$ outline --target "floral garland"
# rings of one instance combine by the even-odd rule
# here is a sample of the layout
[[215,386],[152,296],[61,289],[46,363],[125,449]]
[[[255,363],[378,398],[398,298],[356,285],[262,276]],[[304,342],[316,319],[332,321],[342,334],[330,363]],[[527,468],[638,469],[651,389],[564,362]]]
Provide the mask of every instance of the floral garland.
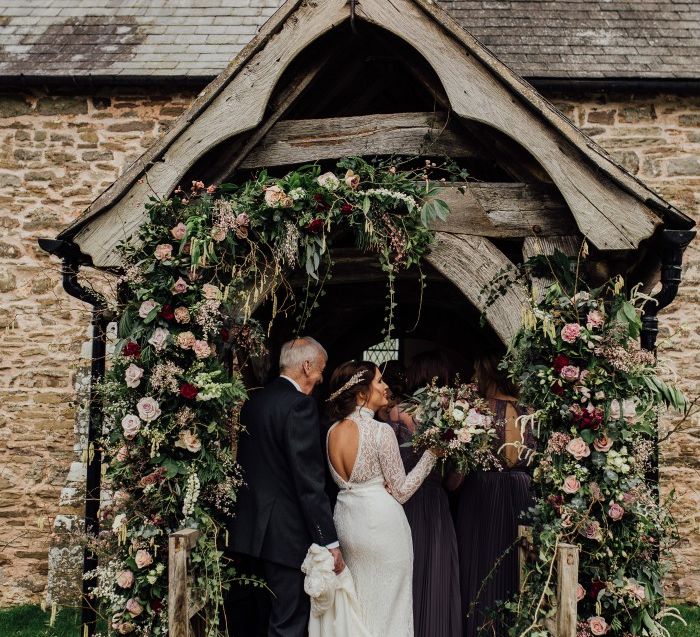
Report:
[[576,544],[580,549],[578,596],[578,636],[624,635],[665,635],[660,619],[676,610],[665,607],[662,582],[666,569],[665,556],[675,532],[667,506],[659,502],[658,486],[647,478],[655,459],[659,410],[666,406],[684,409],[683,395],[661,379],[654,354],[638,347],[641,307],[649,298],[634,291],[629,299],[625,295],[621,278],[591,291],[577,277],[578,265],[560,254],[556,259],[565,267],[557,282],[525,313],[524,324],[502,364],[521,389],[521,402],[536,410],[529,419],[539,443],[533,478],[538,501],[530,513],[537,558],[526,570],[526,585],[518,598],[499,609],[510,636],[547,635],[543,620],[556,611],[551,565],[559,543]]
[[[112,502],[100,508],[104,531],[92,542],[101,566],[87,577],[98,579],[93,592],[108,623],[108,634],[153,636],[167,633],[167,554],[169,533],[184,527],[198,528],[202,533],[192,556],[197,596],[205,600],[206,636],[216,637],[223,593],[234,574],[222,558],[221,541],[226,518],[231,515],[242,479],[231,448],[235,412],[247,395],[240,377],[225,364],[233,350],[239,358],[264,350],[264,335],[251,316],[255,303],[269,291],[281,288],[285,274],[302,265],[308,276],[302,316],[308,316],[330,267],[329,244],[336,230],[352,230],[359,247],[377,254],[392,283],[395,272],[420,264],[432,240],[431,221],[448,213],[446,204],[436,199],[427,172],[437,166],[429,163],[417,171],[397,169],[397,164],[352,159],[338,162],[339,177],[309,165],[276,180],[263,171],[256,178],[239,185],[206,186],[196,181],[188,192],[178,189],[170,199],[153,201],[147,206],[148,218],[135,241],[122,246],[126,270],[121,283],[125,303],[121,306],[116,353],[101,389],[104,405],[104,434],[101,444],[108,462],[106,480],[115,493]],[[279,312],[277,293],[272,293]]]

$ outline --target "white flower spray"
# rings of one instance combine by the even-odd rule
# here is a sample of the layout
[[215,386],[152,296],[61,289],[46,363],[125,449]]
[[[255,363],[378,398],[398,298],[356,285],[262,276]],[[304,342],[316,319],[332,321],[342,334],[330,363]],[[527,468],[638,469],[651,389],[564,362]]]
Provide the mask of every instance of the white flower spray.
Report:
[[200,482],[196,473],[192,472],[188,477],[186,482],[185,495],[182,511],[183,515],[187,517],[193,514],[195,505],[198,499],[200,492]]

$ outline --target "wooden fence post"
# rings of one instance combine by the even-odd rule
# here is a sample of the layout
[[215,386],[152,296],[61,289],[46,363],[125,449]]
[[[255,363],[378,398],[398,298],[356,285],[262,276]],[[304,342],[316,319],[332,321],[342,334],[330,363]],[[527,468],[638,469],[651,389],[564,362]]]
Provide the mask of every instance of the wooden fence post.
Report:
[[197,610],[191,608],[188,575],[188,558],[191,551],[196,545],[200,532],[195,529],[184,529],[169,535],[168,597],[168,625],[169,637],[193,637],[190,623],[190,619]]
[[561,544],[558,549],[557,560],[557,637],[576,637],[577,611],[577,590],[578,580],[579,550],[577,546],[568,544]]

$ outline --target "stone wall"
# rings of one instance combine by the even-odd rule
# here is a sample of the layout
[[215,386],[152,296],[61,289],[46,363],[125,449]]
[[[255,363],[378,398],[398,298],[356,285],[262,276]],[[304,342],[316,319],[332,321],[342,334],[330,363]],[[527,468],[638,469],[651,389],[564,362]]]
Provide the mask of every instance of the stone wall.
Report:
[[[81,212],[97,194],[117,177],[191,101],[193,93],[148,95],[142,90],[123,89],[83,96],[12,92],[0,98],[0,390],[0,534],[0,606],[39,601],[45,591],[50,534],[56,514],[59,526],[77,511],[70,497],[80,470],[80,427],[76,427],[75,388],[83,390],[85,358],[80,357],[90,318],[85,307],[62,293],[57,263],[38,250],[36,238],[54,235]],[[700,97],[647,96],[551,95],[561,109],[630,170],[687,213],[700,221]],[[700,603],[699,467],[700,434],[696,415],[664,445],[662,476],[665,489],[675,488],[679,495],[679,521],[684,540],[677,550],[678,566],[670,581],[669,596]],[[682,370],[681,382],[696,396],[700,357],[700,316],[696,308],[700,293],[700,244],[696,243],[687,252],[684,284],[674,307],[662,316],[662,357],[673,369]],[[58,549],[51,558],[59,564],[63,554]],[[47,520],[43,530],[38,526],[38,518]],[[668,419],[665,430],[675,424]]]

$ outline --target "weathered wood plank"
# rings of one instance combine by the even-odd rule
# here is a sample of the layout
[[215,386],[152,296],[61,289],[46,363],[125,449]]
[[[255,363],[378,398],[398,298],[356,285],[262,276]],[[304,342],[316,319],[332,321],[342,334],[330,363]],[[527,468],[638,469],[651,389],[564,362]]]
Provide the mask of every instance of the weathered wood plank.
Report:
[[[577,135],[573,127],[566,128],[543,113],[545,107],[540,99],[533,103],[534,96],[525,93],[513,84],[509,86],[502,76],[511,74],[503,65],[498,66],[492,61],[490,69],[485,60],[488,55],[484,50],[483,60],[469,54],[465,47],[482,49],[473,41],[449,36],[437,21],[448,22],[446,14],[423,0],[419,3],[408,0],[364,0],[357,12],[365,19],[401,37],[422,54],[438,75],[454,110],[459,116],[481,122],[502,131],[531,152],[549,174],[567,202],[583,234],[600,249],[632,249],[651,235],[660,221],[647,206],[614,183],[609,174],[601,173],[600,166],[624,180],[628,189],[639,184],[585,145],[574,143]],[[435,20],[425,19],[425,11],[434,16]]]
[[[513,265],[508,259],[492,242],[485,238],[466,235],[459,236],[438,231],[431,251],[427,259],[437,270],[455,284],[477,309],[483,311],[485,307],[485,300],[481,290],[496,277],[500,271]],[[527,292],[522,286],[514,285],[487,310],[486,318],[496,333],[505,344],[509,344],[521,325],[522,309],[527,300]]]
[[[582,236],[574,235],[572,236],[534,237],[526,237],[523,244],[523,259],[526,261],[533,256],[542,255],[552,255],[558,250],[569,256],[574,256],[578,254],[583,240]],[[532,293],[535,299],[541,299],[546,289],[555,282],[553,277],[532,277],[531,281],[532,287]]]
[[240,165],[245,168],[251,168],[301,163],[359,155],[423,154],[441,156],[445,155],[456,158],[474,157],[476,152],[448,127],[448,117],[443,113],[399,113],[348,117],[301,120],[287,120],[278,122]]
[[564,201],[554,190],[530,185],[505,183],[470,183],[457,186],[453,185],[441,187],[436,197],[443,199],[450,206],[451,212],[446,221],[435,222],[435,229],[444,232],[482,236],[495,238],[502,237],[524,237],[572,234],[577,231],[576,225]]
[[522,593],[526,583],[526,569],[528,558],[528,550],[533,540],[532,527],[524,525],[518,525],[518,534],[521,543],[518,548],[519,580],[519,589]]
[[171,534],[169,538],[168,573],[168,616],[169,636],[174,637],[191,637],[190,621],[191,615],[189,611],[190,606],[188,586],[187,563],[189,554],[196,544],[200,532],[195,529],[185,529]]
[[557,637],[576,637],[578,568],[579,562],[579,550],[577,546],[568,544],[561,544],[558,549],[557,560]]

